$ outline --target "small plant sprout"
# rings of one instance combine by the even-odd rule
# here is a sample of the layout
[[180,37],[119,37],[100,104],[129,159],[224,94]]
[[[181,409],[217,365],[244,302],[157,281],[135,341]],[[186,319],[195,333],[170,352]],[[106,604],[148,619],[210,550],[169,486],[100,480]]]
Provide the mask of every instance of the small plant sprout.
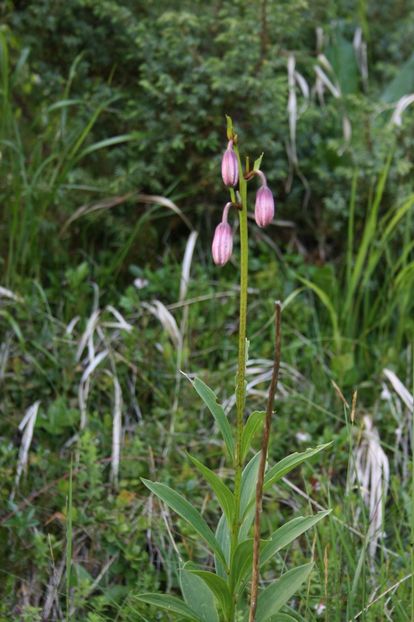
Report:
[[223,209],[222,220],[220,224],[216,227],[212,244],[212,254],[214,263],[220,266],[225,265],[231,257],[233,248],[233,234],[231,226],[228,223],[228,212],[233,203],[228,202]]
[[[235,395],[236,413],[228,417],[211,389],[198,378],[192,380],[193,387],[210,412],[221,434],[229,467],[225,478],[206,466],[196,456],[189,456],[190,461],[212,489],[217,499],[220,510],[214,531],[195,507],[193,502],[163,483],[142,480],[148,489],[189,524],[204,546],[198,553],[199,564],[179,558],[179,581],[183,599],[169,594],[148,593],[139,595],[139,600],[178,617],[172,619],[189,619],[196,622],[270,622],[277,619],[290,620],[296,619],[284,613],[288,602],[310,575],[314,564],[308,563],[291,569],[259,590],[260,570],[281,550],[327,515],[330,510],[307,516],[296,517],[261,539],[261,517],[264,492],[293,469],[323,450],[327,444],[289,455],[275,464],[269,465],[268,449],[281,356],[281,302],[275,303],[275,352],[272,378],[269,390],[266,411],[255,411],[246,416],[247,301],[248,287],[248,182],[257,175],[262,183],[256,198],[255,218],[259,227],[268,226],[274,215],[274,200],[260,167],[262,158],[257,159],[252,170],[243,171],[238,145],[231,118],[227,116],[227,134],[228,146],[222,161],[223,183],[229,188],[230,200],[225,206],[220,224],[216,227],[212,247],[213,260],[218,265],[223,265],[230,259],[233,248],[233,234],[227,218],[231,207],[237,208],[239,220],[240,261],[240,291],[238,355]],[[262,431],[261,451],[253,451],[253,456],[245,462],[256,434]],[[204,550],[204,558],[200,564],[200,556]],[[209,554],[205,555],[206,546]]]

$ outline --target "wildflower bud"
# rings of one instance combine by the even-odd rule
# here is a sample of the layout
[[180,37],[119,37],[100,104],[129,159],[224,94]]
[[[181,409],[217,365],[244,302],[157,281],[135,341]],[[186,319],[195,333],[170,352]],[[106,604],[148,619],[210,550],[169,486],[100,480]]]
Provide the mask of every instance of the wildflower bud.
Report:
[[221,169],[223,181],[226,186],[236,186],[238,182],[238,163],[236,155],[233,149],[233,141],[229,140],[227,150],[224,152],[222,160]]
[[229,260],[232,254],[233,244],[233,234],[231,226],[227,223],[227,215],[231,203],[227,203],[223,211],[222,222],[216,227],[212,244],[212,255],[214,263],[221,266],[226,264]]
[[265,176],[261,171],[257,171],[257,174],[262,178],[262,185],[259,189],[256,195],[255,210],[255,218],[256,222],[259,227],[266,227],[272,220],[274,216],[274,199],[271,191],[267,185]]

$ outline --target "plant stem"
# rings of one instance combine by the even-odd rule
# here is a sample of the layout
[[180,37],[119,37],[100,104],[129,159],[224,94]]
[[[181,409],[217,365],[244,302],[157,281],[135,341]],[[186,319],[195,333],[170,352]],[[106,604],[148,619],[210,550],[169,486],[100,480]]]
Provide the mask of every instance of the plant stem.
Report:
[[256,613],[258,588],[259,574],[260,538],[260,526],[262,507],[264,477],[269,441],[271,422],[273,411],[274,400],[279,376],[281,349],[281,304],[278,300],[275,304],[275,348],[273,369],[271,382],[269,390],[266,412],[266,416],[262,442],[260,462],[256,490],[256,504],[254,534],[252,572],[252,580],[250,606],[249,617],[249,622],[254,622]]
[[[235,508],[233,523],[231,527],[231,564],[238,542],[240,523],[240,508],[242,473],[243,469],[241,447],[245,401],[246,335],[247,309],[248,279],[248,233],[247,210],[247,183],[243,176],[243,171],[238,149],[235,145],[234,149],[238,159],[239,169],[239,186],[242,208],[239,212],[240,236],[240,294],[239,327],[238,368],[236,382],[236,444],[234,460],[235,476],[235,486],[234,490]],[[234,619],[237,602],[237,594],[233,594],[233,599],[230,620]],[[234,200],[234,193],[232,199]]]

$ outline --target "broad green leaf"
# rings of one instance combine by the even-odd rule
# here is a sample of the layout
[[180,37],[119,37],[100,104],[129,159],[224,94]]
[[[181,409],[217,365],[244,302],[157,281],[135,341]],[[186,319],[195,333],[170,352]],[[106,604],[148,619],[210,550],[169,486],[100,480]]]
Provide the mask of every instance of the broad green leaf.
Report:
[[231,427],[222,407],[218,402],[215,394],[204,382],[197,378],[196,378],[192,383],[196,391],[202,399],[212,414],[219,428],[225,442],[229,454],[232,460],[234,456],[234,442]]
[[302,452],[296,452],[284,458],[275,465],[269,469],[265,475],[264,482],[264,490],[280,479],[297,466],[331,445],[333,443],[327,443],[318,446],[315,448],[309,448]]
[[232,493],[219,476],[203,464],[197,459],[188,454],[190,459],[204,477],[214,491],[221,506],[226,516],[228,523],[231,524],[232,522],[235,509],[234,497]]
[[203,518],[190,502],[181,495],[166,485],[158,482],[152,482],[142,478],[143,483],[155,494],[194,528],[194,529],[209,545],[214,552],[225,562],[224,555],[213,533]]
[[190,572],[196,575],[204,582],[213,593],[222,609],[224,614],[227,619],[231,607],[232,599],[227,583],[223,578],[211,572],[197,569],[191,569]]
[[194,622],[201,622],[202,618],[180,599],[176,597],[168,595],[152,593],[146,593],[136,596],[135,598],[143,602],[168,611],[171,613],[178,613],[186,619],[190,619]]
[[249,462],[244,469],[242,475],[240,509],[240,516],[244,517],[246,511],[255,498],[257,478],[260,461],[260,452],[257,452]]
[[323,518],[329,514],[331,510],[323,511],[313,516],[303,517],[297,517],[288,522],[274,532],[269,541],[265,543],[262,549],[260,557],[260,565],[262,566],[280,550],[289,544],[299,536],[319,522]]
[[180,570],[180,585],[183,596],[186,603],[192,610],[197,611],[199,619],[205,622],[219,622],[219,618],[213,593],[203,580],[186,568],[191,565],[187,564]]
[[395,102],[405,95],[414,92],[414,52],[407,61],[402,66],[394,78],[381,95],[381,100],[387,103],[391,103]]
[[261,427],[265,417],[266,413],[263,411],[254,411],[248,418],[243,430],[241,444],[241,452],[243,461],[250,447],[253,438],[256,433]]
[[313,567],[313,563],[309,563],[290,570],[284,574],[276,581],[259,593],[256,617],[256,622],[265,622],[278,613],[280,609],[284,606],[295,593],[301,585],[308,577]]
[[227,521],[225,515],[223,514],[220,519],[217,526],[215,534],[216,539],[220,547],[224,554],[226,564],[224,564],[219,557],[215,554],[215,564],[216,572],[221,578],[227,578],[226,565],[228,566],[230,562],[230,556],[231,540],[230,533]]
[[354,48],[351,42],[347,41],[342,35],[336,33],[332,44],[326,50],[326,56],[330,62],[340,86],[342,95],[356,93],[358,90],[358,84],[359,80],[358,71],[358,67],[356,61]]

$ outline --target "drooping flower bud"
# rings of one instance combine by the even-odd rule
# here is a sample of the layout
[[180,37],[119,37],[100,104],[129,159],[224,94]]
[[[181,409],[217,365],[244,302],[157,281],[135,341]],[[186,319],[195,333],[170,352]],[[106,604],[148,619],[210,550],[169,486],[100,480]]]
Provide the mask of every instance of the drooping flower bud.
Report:
[[233,234],[231,226],[228,224],[227,219],[228,211],[232,203],[227,203],[223,211],[222,222],[216,227],[212,244],[212,255],[214,263],[221,266],[225,265],[231,257],[233,248]]
[[259,227],[266,227],[273,220],[274,214],[274,199],[271,190],[268,188],[265,176],[260,170],[255,172],[261,177],[262,185],[257,192],[255,206],[255,221]]
[[222,177],[224,184],[228,187],[232,186],[233,187],[237,185],[238,181],[238,164],[237,157],[233,149],[233,141],[229,140],[227,148],[223,155],[221,166]]

